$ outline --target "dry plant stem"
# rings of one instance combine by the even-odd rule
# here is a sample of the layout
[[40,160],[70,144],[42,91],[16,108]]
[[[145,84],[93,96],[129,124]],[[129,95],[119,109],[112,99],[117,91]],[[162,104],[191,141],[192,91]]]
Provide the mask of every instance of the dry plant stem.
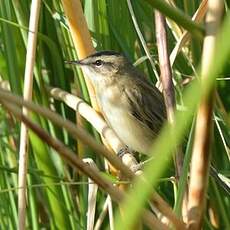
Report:
[[113,205],[111,196],[109,194],[108,199],[109,197],[108,208],[109,220],[109,224],[110,230],[114,230],[114,218]]
[[[146,218],[143,218],[143,221],[145,221],[145,219],[151,219],[152,221],[152,225],[150,225],[144,222],[144,224],[145,224],[150,228],[148,229],[155,230],[169,230],[168,226],[167,226],[163,224],[154,216],[154,218],[151,217],[153,216],[152,213],[146,210],[143,210],[142,212],[142,216]],[[181,230],[183,230],[182,228]]]
[[91,38],[83,12],[81,4],[82,3],[78,0],[62,0],[62,2],[65,14],[68,20],[70,30],[73,40],[75,48],[79,57],[80,58],[84,58],[95,51],[92,44]]
[[108,212],[108,207],[111,199],[112,198],[108,195],[102,209],[102,212],[100,214],[94,227],[94,230],[100,230],[101,228],[101,226],[105,217],[107,212]]
[[186,229],[186,227],[184,223],[178,219],[178,218],[173,212],[173,211],[168,205],[161,197],[158,193],[154,192],[155,193],[151,196],[150,200],[155,207],[168,218],[173,225],[174,225],[175,229],[179,229],[181,230]]
[[[165,18],[159,11],[155,11],[156,36],[157,40],[158,53],[160,66],[161,75],[161,80],[163,88],[163,92],[166,106],[167,116],[169,123],[173,126],[175,126],[174,119],[174,109],[176,106],[174,88],[172,78],[172,74],[167,45],[166,22]],[[176,172],[176,178],[177,180],[180,176],[182,172],[183,162],[183,156],[181,148],[178,146],[175,150],[174,160]],[[187,190],[184,195],[182,210],[183,214],[187,213]],[[185,216],[187,215],[182,215]]]
[[[89,181],[88,188],[88,201],[87,218],[87,230],[93,230],[94,228],[94,224],[96,209],[96,200],[98,188],[98,186],[96,183],[92,183],[95,182],[90,178],[88,178],[88,183]],[[99,172],[99,170],[97,167],[97,166],[94,161],[90,158],[86,158],[82,160],[84,161],[83,162],[88,164],[93,168]]]
[[[114,230],[114,218],[113,205],[112,201],[111,196],[108,196],[109,200],[108,205],[108,210],[109,224],[109,228],[112,230]],[[109,163],[105,158],[104,161],[105,171],[108,173],[113,173],[111,172],[113,171],[108,169],[112,169],[112,165],[110,164]],[[115,175],[117,175],[117,171],[115,169]],[[116,187],[119,188],[119,186]]]
[[[201,229],[204,210],[205,208],[205,197],[209,172],[210,162],[210,147],[212,132],[213,123],[212,120],[214,97],[214,90],[208,94],[204,95],[201,99],[200,105],[198,110],[195,133],[192,157],[190,174],[189,195],[189,201],[188,205],[189,209],[188,218],[189,229]],[[201,84],[205,84],[206,77],[208,79],[207,73],[210,66],[213,62],[215,57],[214,56],[216,37],[220,24],[224,7],[224,2],[221,0],[209,0],[207,13],[205,22],[206,26],[206,35],[204,39],[203,49],[202,62]]]
[[212,129],[212,116],[213,102],[214,98],[210,96],[202,99],[200,105],[198,112],[196,126],[195,139],[194,143],[192,160],[191,165],[190,181],[189,190],[189,201],[188,206],[189,210],[188,217],[188,222],[190,226],[190,229],[201,229],[202,219],[205,203],[205,194],[207,185],[207,181],[209,173],[210,159],[210,149]]
[[[61,156],[63,158],[72,166],[83,173],[94,181],[98,186],[111,195],[112,199],[117,202],[119,202],[123,200],[125,196],[123,192],[118,190],[113,184],[108,181],[101,176],[99,171],[92,167],[88,164],[83,162],[82,160],[77,157],[75,153],[68,148],[60,141],[53,138],[42,129],[38,125],[34,123],[28,118],[22,114],[20,110],[13,105],[5,102],[1,103],[12,113],[35,133],[50,146],[54,148]],[[160,222],[152,213],[144,209],[142,217],[146,225],[152,229],[167,229],[165,225]]]
[[[166,22],[165,18],[159,11],[155,11],[156,36],[157,42],[159,60],[160,66],[161,75],[161,80],[163,88],[163,93],[165,101],[168,120],[171,125],[174,125],[174,108],[176,107],[175,102],[175,97],[173,83],[172,79],[172,75],[168,52],[167,42],[166,27]],[[177,176],[180,176],[182,168],[183,161],[183,157],[182,153],[178,148],[176,152],[175,159],[176,172]]]
[[[33,71],[35,59],[36,48],[37,36],[38,23],[39,17],[41,0],[33,0],[31,4],[30,19],[29,26],[28,41],[26,59],[26,63],[24,79],[24,90],[23,97],[27,100],[32,100],[33,78]],[[18,191],[18,230],[25,230],[26,210],[26,182],[28,154],[28,131],[26,126],[22,122],[20,133],[20,141],[19,160],[18,183],[19,190]],[[23,108],[22,112],[26,117],[28,114],[27,108]]]
[[[95,142],[93,138],[86,134],[85,130],[68,121],[64,121],[60,116],[49,110],[44,108],[40,108],[40,107],[30,102],[23,101],[23,100],[5,91],[0,89],[0,95],[1,101],[5,101],[17,104],[22,106],[23,105],[27,107],[31,110],[48,118],[59,126],[63,127],[70,132],[70,133],[74,138],[78,138],[87,145],[91,147],[99,154],[101,154],[107,158],[113,165],[117,167],[126,178],[133,179],[135,175],[124,165],[120,161],[115,154],[111,154],[110,152],[100,145]],[[182,225],[184,223],[180,220],[179,220],[173,212],[170,206],[155,192],[152,198],[157,206],[168,219],[176,226]],[[119,168],[120,163],[123,166]],[[87,105],[86,103],[82,101],[81,104],[85,103]],[[89,112],[87,110],[87,115]]]
[[157,44],[159,60],[161,76],[161,80],[163,87],[163,92],[166,106],[167,114],[168,119],[170,123],[174,123],[174,118],[175,98],[173,85],[172,78],[172,74],[168,56],[167,40],[166,29],[166,23],[165,18],[160,12],[155,10],[155,16],[156,36]]
[[[62,0],[62,2],[66,17],[67,17],[71,34],[76,51],[79,59],[85,58],[87,56],[95,52],[94,48],[92,44],[91,38],[87,25],[83,12],[80,0]],[[99,108],[98,104],[96,100],[95,92],[92,84],[86,76],[85,79],[88,90],[93,108],[97,111],[100,111]]]

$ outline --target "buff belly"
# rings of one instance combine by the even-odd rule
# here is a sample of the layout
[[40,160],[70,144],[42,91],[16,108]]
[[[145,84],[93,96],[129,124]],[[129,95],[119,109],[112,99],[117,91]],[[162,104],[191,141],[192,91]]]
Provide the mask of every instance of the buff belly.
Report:
[[145,126],[123,107],[122,104],[118,105],[111,104],[107,101],[106,103],[102,103],[102,109],[105,117],[110,126],[111,126],[121,140],[130,148],[136,151],[143,153],[147,153],[153,141],[154,137],[153,133],[150,129]]

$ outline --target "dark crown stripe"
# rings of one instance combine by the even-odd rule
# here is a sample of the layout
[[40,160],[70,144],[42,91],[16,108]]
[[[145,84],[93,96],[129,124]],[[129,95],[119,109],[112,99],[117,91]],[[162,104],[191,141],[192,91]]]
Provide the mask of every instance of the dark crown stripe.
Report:
[[111,55],[120,56],[121,54],[117,52],[113,51],[100,51],[95,53],[89,56],[92,57],[98,57],[106,55],[110,56]]

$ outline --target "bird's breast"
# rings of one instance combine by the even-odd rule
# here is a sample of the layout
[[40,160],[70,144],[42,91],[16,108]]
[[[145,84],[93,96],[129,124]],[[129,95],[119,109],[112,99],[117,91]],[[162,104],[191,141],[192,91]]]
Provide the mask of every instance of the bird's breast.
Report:
[[153,132],[149,129],[145,127],[142,123],[133,116],[130,110],[130,106],[128,102],[120,89],[116,88],[112,88],[108,87],[102,92],[100,92],[99,97],[101,108],[106,119],[109,124],[113,129],[121,140],[132,149],[140,152],[144,152],[148,151],[153,139]]

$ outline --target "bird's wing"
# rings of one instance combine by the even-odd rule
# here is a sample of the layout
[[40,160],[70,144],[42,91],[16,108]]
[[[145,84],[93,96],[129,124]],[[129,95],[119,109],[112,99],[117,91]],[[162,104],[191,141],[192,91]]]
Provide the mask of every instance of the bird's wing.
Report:
[[163,123],[166,118],[166,111],[163,97],[159,90],[154,86],[147,82],[147,80],[140,78],[141,79],[136,79],[135,83],[137,83],[130,87],[125,89],[125,93],[128,99],[128,102],[130,106],[132,113],[132,115],[146,126],[152,130],[154,134],[157,134],[162,126]]

